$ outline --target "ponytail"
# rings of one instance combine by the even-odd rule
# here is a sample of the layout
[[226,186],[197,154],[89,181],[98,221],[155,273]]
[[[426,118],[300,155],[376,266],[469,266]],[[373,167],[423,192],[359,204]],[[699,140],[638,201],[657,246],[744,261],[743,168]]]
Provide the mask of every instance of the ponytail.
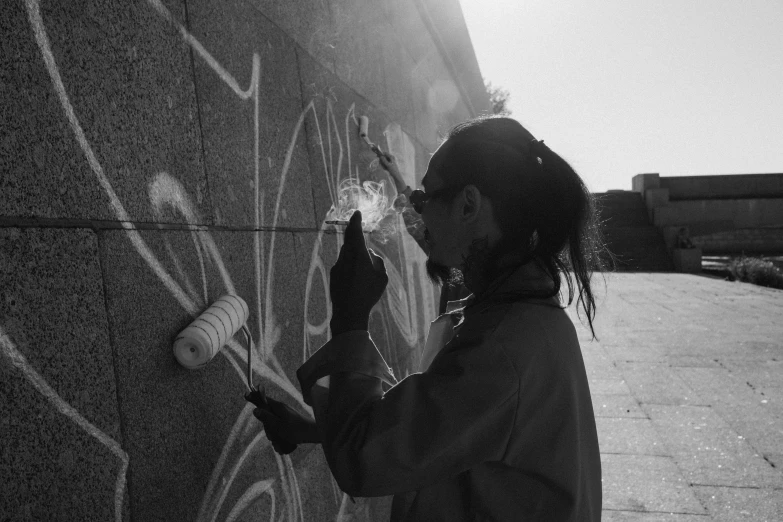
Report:
[[521,254],[520,265],[533,261],[551,278],[553,285],[551,296],[559,295],[564,278],[568,289],[568,306],[577,294],[577,313],[582,308],[594,339],[595,298],[591,284],[593,272],[605,270],[613,265],[613,259],[606,246],[599,227],[595,198],[589,191],[583,181],[568,163],[541,141],[536,140],[521,124],[510,118],[491,116],[470,120],[454,127],[446,138],[450,150],[445,168],[450,177],[449,184],[457,186],[472,184],[491,200],[502,238],[495,247],[492,255],[494,262],[507,253]]

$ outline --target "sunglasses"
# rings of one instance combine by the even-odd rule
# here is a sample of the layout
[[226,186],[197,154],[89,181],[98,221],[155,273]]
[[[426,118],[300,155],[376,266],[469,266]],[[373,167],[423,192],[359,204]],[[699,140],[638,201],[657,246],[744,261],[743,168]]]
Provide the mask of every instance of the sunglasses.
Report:
[[422,214],[425,203],[435,198],[447,195],[458,194],[464,187],[447,187],[427,193],[419,189],[417,189],[411,192],[409,199],[414,209],[418,214]]

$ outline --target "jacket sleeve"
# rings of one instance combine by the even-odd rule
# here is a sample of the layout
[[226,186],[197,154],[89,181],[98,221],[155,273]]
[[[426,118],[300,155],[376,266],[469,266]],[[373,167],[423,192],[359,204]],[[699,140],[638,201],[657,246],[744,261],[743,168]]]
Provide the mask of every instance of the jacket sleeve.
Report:
[[502,459],[508,444],[518,400],[519,381],[503,350],[492,337],[460,340],[459,334],[435,359],[426,372],[411,375],[383,393],[382,379],[362,373],[343,371],[331,374],[328,392],[318,385],[313,406],[327,460],[340,487],[351,496],[382,496],[418,489],[456,475],[482,462]]
[[310,392],[317,381],[323,382],[323,377],[328,383],[328,376],[338,372],[353,372],[378,379],[390,386],[397,383],[392,370],[387,364],[372,341],[367,331],[353,330],[341,334],[333,338],[312,355],[297,371],[297,375],[302,391],[304,402],[313,407],[313,399]]

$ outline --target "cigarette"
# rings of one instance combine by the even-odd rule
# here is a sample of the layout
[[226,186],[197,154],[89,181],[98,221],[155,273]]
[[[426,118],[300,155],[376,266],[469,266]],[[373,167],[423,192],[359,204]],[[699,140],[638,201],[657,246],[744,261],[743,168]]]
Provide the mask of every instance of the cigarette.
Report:
[[329,220],[325,221],[326,224],[337,225],[342,225],[347,226],[349,223],[349,221],[343,220]]

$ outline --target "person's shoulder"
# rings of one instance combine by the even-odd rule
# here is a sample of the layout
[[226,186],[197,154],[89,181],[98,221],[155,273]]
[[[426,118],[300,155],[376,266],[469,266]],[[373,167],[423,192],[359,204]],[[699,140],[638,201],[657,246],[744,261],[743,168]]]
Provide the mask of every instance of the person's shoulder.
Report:
[[515,302],[506,312],[502,320],[498,325],[495,335],[496,342],[501,345],[509,358],[516,361],[523,361],[543,357],[551,360],[556,353],[573,348],[578,348],[578,341],[573,323],[566,312],[555,298],[541,300],[527,300]]
[[564,320],[571,322],[558,299],[554,297],[549,298],[533,299],[524,299],[513,302],[504,317],[504,327],[520,330],[534,329],[543,325],[555,324]]

